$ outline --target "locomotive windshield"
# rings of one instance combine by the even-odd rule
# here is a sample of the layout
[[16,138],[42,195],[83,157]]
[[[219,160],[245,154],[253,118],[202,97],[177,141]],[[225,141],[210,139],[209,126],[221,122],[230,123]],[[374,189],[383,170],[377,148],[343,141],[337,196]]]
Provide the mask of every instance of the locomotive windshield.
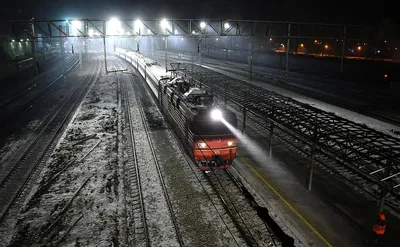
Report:
[[197,122],[192,124],[192,131],[194,135],[221,135],[232,134],[232,132],[221,122]]
[[[216,121],[211,119],[208,115],[209,115],[209,111],[206,116],[206,117],[198,119],[196,120],[198,121],[193,121],[191,124],[191,129],[194,135],[221,135],[232,134],[232,133],[227,126],[220,121]],[[236,116],[233,114],[227,114],[227,112],[225,112],[225,114],[224,119],[231,125],[235,128],[236,128],[237,124]]]

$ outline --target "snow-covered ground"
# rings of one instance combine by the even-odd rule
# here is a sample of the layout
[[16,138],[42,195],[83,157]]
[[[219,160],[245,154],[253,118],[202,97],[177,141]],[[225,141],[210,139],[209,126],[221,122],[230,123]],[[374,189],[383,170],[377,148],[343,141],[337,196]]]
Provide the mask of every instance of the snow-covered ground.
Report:
[[[32,189],[25,206],[20,210],[16,224],[13,228],[1,229],[4,243],[20,245],[38,246],[42,244],[65,245],[84,245],[107,246],[111,243],[115,244],[114,233],[117,229],[118,201],[118,179],[115,170],[117,160],[116,139],[117,134],[116,123],[117,108],[116,95],[116,82],[103,75],[96,83],[77,111],[70,124],[64,133],[41,175],[40,182]],[[91,135],[96,135],[85,141],[81,139]]]
[[[278,214],[273,213],[273,217],[278,224],[283,228],[286,233],[287,231],[289,235],[295,237],[296,247],[297,246],[302,246],[304,242],[300,241],[291,230],[291,227],[289,227],[285,225],[286,220],[279,218]],[[159,76],[158,78],[166,74],[165,69],[161,66],[156,66],[152,66],[147,68],[150,72],[154,67],[155,69],[156,67],[154,75],[155,74]],[[138,55],[134,53],[127,53],[127,59],[130,63],[131,59],[130,59],[132,56],[133,65],[136,65],[136,59],[139,58],[139,62],[144,61],[141,55]],[[146,61],[149,63],[154,62],[146,58]],[[262,205],[268,205],[265,201]],[[267,207],[272,211],[271,207],[267,206],[265,207]],[[121,54],[124,54],[123,50],[122,52],[121,50]],[[181,171],[178,173],[182,173],[182,170],[178,170]],[[122,58],[125,55],[121,55]],[[180,211],[183,209],[177,209]],[[175,182],[172,183],[176,183],[176,180]]]
[[[77,110],[40,175],[38,182],[33,187],[22,208],[9,218],[6,225],[0,225],[0,246],[111,246],[128,245],[141,246],[143,242],[135,242],[132,236],[137,230],[135,223],[128,220],[138,219],[132,216],[141,212],[129,210],[130,203],[135,203],[137,195],[129,195],[126,186],[127,178],[126,168],[133,164],[132,160],[126,160],[127,140],[127,120],[123,114],[120,91],[126,89],[130,102],[130,108],[137,155],[150,240],[151,246],[178,246],[176,239],[176,230],[171,221],[171,215],[168,209],[155,165],[155,159],[159,163],[161,173],[167,187],[167,192],[172,204],[173,212],[172,217],[176,218],[180,233],[186,246],[237,246],[237,236],[232,235],[233,224],[225,222],[221,216],[226,214],[221,206],[213,204],[208,196],[213,193],[210,185],[200,179],[201,172],[184,152],[179,141],[161,113],[149,92],[145,88],[143,82],[128,73],[113,73],[105,74],[104,69]],[[142,107],[146,122],[141,121],[139,108]],[[155,156],[151,155],[150,142],[154,145]],[[143,130],[146,125],[149,129],[148,134]],[[115,62],[115,58],[110,58],[109,63]],[[126,83],[126,87],[122,87],[121,83]]]

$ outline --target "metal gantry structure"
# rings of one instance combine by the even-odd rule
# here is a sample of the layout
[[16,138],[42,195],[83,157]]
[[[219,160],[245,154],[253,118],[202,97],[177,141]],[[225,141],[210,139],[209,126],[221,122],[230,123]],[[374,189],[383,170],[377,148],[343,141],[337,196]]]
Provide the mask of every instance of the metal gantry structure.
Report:
[[[340,40],[342,46],[341,53],[341,70],[343,73],[343,66],[346,41],[353,40],[374,40],[391,38],[395,32],[393,29],[386,29],[379,26],[345,25],[312,23],[268,21],[244,20],[187,19],[131,20],[103,19],[50,20],[33,20],[9,21],[0,22],[0,31],[8,34],[12,37],[30,38],[33,42],[39,38],[68,38],[72,37],[79,38],[103,38],[105,43],[105,37],[162,36],[186,36],[198,38],[199,37],[215,37],[222,36],[251,37],[261,35],[273,38],[281,38],[287,40],[286,49],[286,71],[288,71],[289,56],[290,48],[290,40],[301,39],[330,40]],[[253,39],[249,38],[248,57],[249,81],[252,77]],[[201,45],[198,43],[198,51],[201,55],[200,49]]]
[[[248,120],[269,132],[270,138],[268,148],[271,153],[272,136],[280,137],[310,158],[310,165],[309,190],[311,190],[312,181],[315,163],[318,162],[340,173],[336,167],[344,167],[347,174],[340,174],[361,188],[378,193],[379,203],[379,210],[382,212],[386,196],[390,194],[399,205],[400,199],[400,139],[391,136],[377,131],[364,125],[353,122],[330,113],[262,88],[247,84],[235,79],[222,80],[219,74],[212,74],[196,73],[199,83],[207,87],[221,97],[221,101],[230,102],[232,107],[243,114],[243,131]],[[361,179],[355,182],[355,175]],[[293,142],[293,138],[301,142]]]
[[[0,22],[0,31],[16,38],[28,38],[35,41],[41,38],[103,38],[105,59],[106,57],[106,37],[135,37],[139,36],[158,37],[181,36],[195,37],[198,41],[199,49],[202,38],[225,36],[248,37],[249,47],[248,59],[249,67],[249,79],[251,79],[251,70],[253,50],[251,36],[263,35],[267,37],[287,39],[286,66],[288,62],[290,39],[313,39],[324,40],[331,39],[340,40],[342,44],[342,67],[343,65],[343,54],[347,40],[369,40],[384,39],[391,36],[394,31],[388,31],[377,26],[344,25],[311,23],[242,20],[163,19],[159,20],[128,20],[106,19],[54,20],[37,20],[33,20]],[[337,161],[352,167],[368,180],[384,188],[385,192],[389,191],[399,195],[400,184],[398,180],[400,173],[400,147],[399,140],[355,123],[343,119],[300,103],[271,94],[268,102],[263,103],[265,112],[275,123],[291,131],[300,137],[305,138],[320,151],[335,157]],[[266,99],[265,95],[257,95],[261,103]],[[167,41],[165,37],[165,59],[167,60]]]

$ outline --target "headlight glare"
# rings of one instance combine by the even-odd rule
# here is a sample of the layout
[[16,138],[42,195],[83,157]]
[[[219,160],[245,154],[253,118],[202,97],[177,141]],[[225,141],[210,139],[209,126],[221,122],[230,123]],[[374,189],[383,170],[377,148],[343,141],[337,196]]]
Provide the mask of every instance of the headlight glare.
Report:
[[207,144],[203,142],[199,142],[198,145],[199,148],[206,148],[207,146]]

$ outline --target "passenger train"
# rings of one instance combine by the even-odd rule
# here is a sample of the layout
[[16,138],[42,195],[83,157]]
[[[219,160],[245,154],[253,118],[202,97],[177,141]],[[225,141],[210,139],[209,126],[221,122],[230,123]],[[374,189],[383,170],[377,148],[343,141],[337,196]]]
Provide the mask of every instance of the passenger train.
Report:
[[172,77],[164,77],[160,78],[154,74],[151,68],[158,65],[141,62],[132,62],[151,88],[158,100],[162,110],[168,118],[176,133],[192,157],[199,166],[200,169],[205,171],[213,169],[226,169],[231,167],[232,163],[236,156],[237,140],[235,136],[227,126],[223,122],[230,124],[233,128],[237,128],[237,119],[235,114],[223,105],[218,103],[215,97],[203,88],[197,87],[189,82],[183,75],[176,75]]

